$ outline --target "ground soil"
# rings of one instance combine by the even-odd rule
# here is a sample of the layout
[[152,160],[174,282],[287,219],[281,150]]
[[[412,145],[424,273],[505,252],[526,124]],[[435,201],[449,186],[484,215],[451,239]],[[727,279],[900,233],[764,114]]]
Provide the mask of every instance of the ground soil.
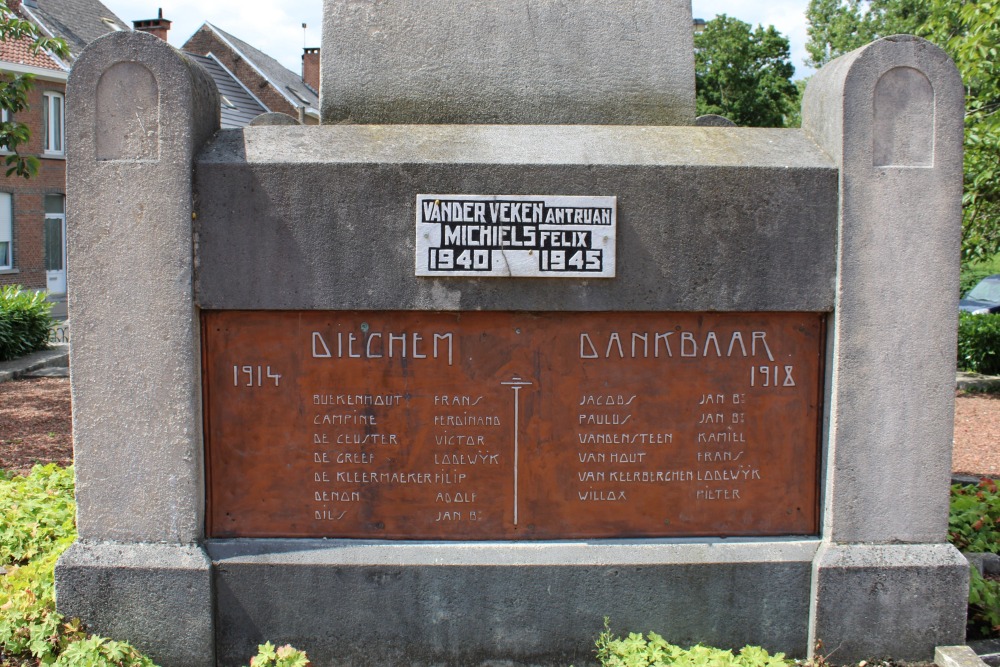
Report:
[[953,457],[952,471],[976,475],[1000,476],[1000,394],[966,394],[958,393],[956,400]]
[[0,469],[25,475],[35,463],[55,462],[68,466],[72,461],[71,403],[68,379],[54,378],[42,378],[12,381],[0,383]]
[[[35,462],[69,464],[72,460],[71,400],[68,379],[46,378],[0,383],[0,468],[22,474],[28,472]],[[1000,476],[1000,394],[967,394],[959,393],[956,399],[953,459],[953,470],[959,473]]]

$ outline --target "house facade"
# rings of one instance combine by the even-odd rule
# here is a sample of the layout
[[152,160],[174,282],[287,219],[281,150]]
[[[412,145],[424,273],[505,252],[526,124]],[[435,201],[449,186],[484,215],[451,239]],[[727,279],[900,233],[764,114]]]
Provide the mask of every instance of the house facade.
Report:
[[[14,119],[30,127],[31,139],[18,148],[20,153],[37,157],[40,164],[38,174],[29,179],[16,176],[0,176],[0,285],[18,284],[30,289],[47,290],[58,298],[66,293],[67,273],[65,246],[66,232],[65,169],[66,146],[64,129],[66,113],[73,113],[65,98],[65,84],[71,64],[89,42],[108,32],[129,28],[98,0],[8,0],[8,7],[19,16],[35,24],[43,35],[65,39],[71,53],[65,60],[47,52],[32,53],[30,39],[0,41],[0,72],[10,75],[31,74],[35,77],[34,87],[29,96],[29,107]],[[0,158],[10,153],[0,148]],[[3,120],[11,120],[4,111]]]

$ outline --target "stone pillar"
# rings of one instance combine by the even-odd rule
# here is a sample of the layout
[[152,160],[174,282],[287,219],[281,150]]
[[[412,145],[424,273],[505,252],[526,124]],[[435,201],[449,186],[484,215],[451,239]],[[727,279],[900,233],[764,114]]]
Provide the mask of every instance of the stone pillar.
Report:
[[814,562],[810,645],[819,640],[837,663],[888,655],[901,659],[932,659],[935,645],[963,642],[968,571],[963,556],[946,542],[953,415],[962,180],[963,88],[956,68],[942,49],[912,36],[893,36],[863,47],[828,64],[810,82],[803,105],[803,129],[834,158],[840,170],[840,224],[835,309],[830,328],[823,544]]
[[118,32],[95,41],[81,54],[68,81],[68,142],[69,262],[75,268],[68,301],[74,328],[71,361],[79,540],[60,560],[56,570],[58,605],[61,612],[82,618],[94,632],[132,641],[162,666],[214,665],[210,563],[202,549],[204,485],[198,315],[193,299],[192,166],[195,154],[219,127],[219,103],[215,86],[202,69],[163,41],[144,33]]
[[477,124],[692,125],[696,116],[693,35],[690,0],[633,0],[625,6],[616,0],[524,3],[489,0],[397,0],[393,2],[358,2],[351,0],[324,0],[320,101],[323,124]]

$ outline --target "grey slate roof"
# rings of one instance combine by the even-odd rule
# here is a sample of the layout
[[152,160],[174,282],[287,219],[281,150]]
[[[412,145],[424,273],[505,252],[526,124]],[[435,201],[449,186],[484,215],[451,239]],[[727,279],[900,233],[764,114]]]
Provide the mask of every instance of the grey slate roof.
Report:
[[319,109],[319,104],[318,94],[305,83],[300,75],[293,72],[282,65],[275,59],[243,41],[211,24],[206,22],[207,26],[241,53],[247,61],[257,68],[266,79],[296,107],[305,106],[312,109]]
[[71,61],[76,58],[87,44],[105,34],[113,31],[115,25],[122,30],[131,30],[128,26],[98,0],[24,0],[22,7],[23,11],[54,36],[65,39],[71,52]]
[[185,54],[196,61],[205,69],[215,82],[221,98],[221,127],[225,129],[246,127],[254,117],[269,111],[262,103],[251,94],[241,82],[212,55],[204,56],[191,53]]

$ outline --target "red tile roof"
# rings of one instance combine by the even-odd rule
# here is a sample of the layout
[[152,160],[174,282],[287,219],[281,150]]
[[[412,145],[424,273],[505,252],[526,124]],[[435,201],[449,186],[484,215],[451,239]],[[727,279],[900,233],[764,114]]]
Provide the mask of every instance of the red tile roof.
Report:
[[62,71],[61,67],[44,51],[32,53],[31,45],[32,41],[28,38],[22,38],[18,40],[7,40],[0,43],[0,69],[2,69],[2,63],[7,62],[47,69]]

